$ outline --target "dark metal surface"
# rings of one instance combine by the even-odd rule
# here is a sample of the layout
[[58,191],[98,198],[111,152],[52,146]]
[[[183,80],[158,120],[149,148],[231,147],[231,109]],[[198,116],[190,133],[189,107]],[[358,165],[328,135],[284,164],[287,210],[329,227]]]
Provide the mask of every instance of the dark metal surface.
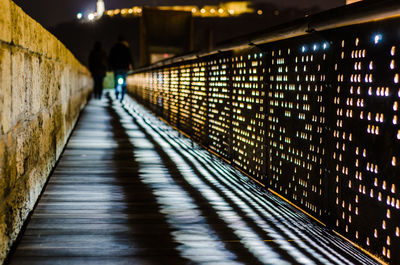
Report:
[[232,127],[231,158],[233,163],[238,167],[263,182],[266,174],[266,164],[265,125],[265,110],[266,102],[264,101],[266,90],[264,76],[265,78],[265,53],[256,48],[254,49],[234,53],[231,60],[230,78],[231,82],[232,118]]
[[179,85],[180,89],[179,98],[179,108],[180,112],[179,119],[179,125],[182,130],[188,132],[192,134],[192,95],[191,82],[192,72],[192,68],[190,64],[180,65],[179,78]]
[[91,101],[85,110],[39,203],[15,252],[10,261],[11,265],[82,264],[111,265],[126,264],[274,264],[378,264],[348,243],[332,234],[329,230],[316,223],[303,213],[268,192],[261,190],[235,169],[211,155],[171,128],[127,97],[123,106],[117,101]]
[[398,82],[399,35],[398,20],[362,25],[331,32],[335,39],[335,65],[333,65],[336,85],[334,87],[330,105],[332,106],[331,119],[332,153],[329,154],[333,160],[330,169],[335,191],[332,216],[336,217],[334,226],[352,240],[374,250],[396,264],[400,264],[400,256],[397,250],[400,249],[400,212],[399,189],[400,185],[398,160],[400,147],[399,143],[400,139],[398,119],[399,115],[398,104],[400,97]]
[[232,111],[231,96],[230,73],[231,56],[226,54],[219,54],[218,56],[212,57],[206,59],[207,63],[208,89],[208,113],[207,117],[208,125],[208,132],[207,139],[208,147],[216,153],[224,157],[229,158],[231,153],[230,149],[231,147],[231,135],[232,131],[231,127],[232,119],[231,113]]
[[191,87],[191,101],[192,105],[191,114],[192,133],[191,135],[195,141],[203,144],[207,144],[206,138],[208,133],[207,129],[208,127],[208,122],[207,118],[208,114],[208,87],[206,67],[206,63],[200,60],[196,62],[193,62],[191,68],[192,68],[190,85]]
[[[326,162],[325,158],[327,141],[323,137],[328,134],[325,129],[326,125],[326,116],[328,101],[326,97],[328,68],[328,41],[316,37],[311,38],[303,38],[296,41],[299,45],[294,46],[292,41],[284,41],[268,46],[269,53],[266,60],[268,76],[267,86],[267,127],[266,138],[268,149],[268,161],[267,186],[285,196],[297,205],[300,205],[314,216],[320,219],[325,219],[325,212],[324,201],[328,191],[324,189]],[[312,45],[318,45],[318,49]]]

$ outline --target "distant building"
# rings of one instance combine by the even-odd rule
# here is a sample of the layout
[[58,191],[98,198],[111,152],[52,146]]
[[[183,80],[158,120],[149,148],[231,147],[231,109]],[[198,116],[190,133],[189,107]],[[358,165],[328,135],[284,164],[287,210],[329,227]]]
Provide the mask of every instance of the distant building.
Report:
[[169,57],[190,52],[193,48],[193,23],[192,12],[188,11],[162,10],[155,8],[144,7],[143,10],[140,23],[140,65],[143,66],[148,65]]
[[104,15],[105,9],[105,4],[103,0],[98,0],[97,5],[97,16],[98,18],[102,17],[103,13]]
[[[233,2],[225,2],[218,5],[208,5],[200,7],[192,5],[183,6],[157,6],[156,8],[160,10],[169,11],[182,11],[191,12],[194,17],[203,17],[207,18],[218,17],[232,17],[239,16],[245,14],[250,14],[256,12],[251,6],[251,2],[247,1],[235,1]],[[109,10],[105,11],[105,15],[110,16],[118,15],[127,16],[142,16],[142,7],[135,6],[135,7],[130,8]],[[259,16],[263,13],[258,12]]]

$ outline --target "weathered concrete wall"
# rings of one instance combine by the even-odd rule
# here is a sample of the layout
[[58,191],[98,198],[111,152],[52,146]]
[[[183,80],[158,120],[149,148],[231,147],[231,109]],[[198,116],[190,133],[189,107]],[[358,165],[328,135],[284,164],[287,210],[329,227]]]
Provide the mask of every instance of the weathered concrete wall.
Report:
[[78,62],[72,54],[58,40],[32,19],[10,0],[0,0],[0,264],[2,264],[6,255],[17,236],[24,222],[40,194],[50,172],[57,160],[78,117],[80,111],[86,103],[87,98],[92,88],[92,83],[88,70]]

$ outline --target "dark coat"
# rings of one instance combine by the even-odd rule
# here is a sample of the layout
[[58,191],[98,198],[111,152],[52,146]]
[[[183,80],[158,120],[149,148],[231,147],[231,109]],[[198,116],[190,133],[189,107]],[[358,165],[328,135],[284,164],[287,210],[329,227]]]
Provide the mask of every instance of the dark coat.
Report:
[[114,71],[119,70],[129,70],[129,66],[132,65],[132,58],[130,50],[128,44],[125,42],[118,42],[111,48],[109,56],[109,60],[108,60],[110,68]]
[[93,49],[90,53],[89,58],[89,69],[92,74],[92,76],[98,76],[103,77],[106,75],[107,67],[107,56],[105,51],[98,47]]

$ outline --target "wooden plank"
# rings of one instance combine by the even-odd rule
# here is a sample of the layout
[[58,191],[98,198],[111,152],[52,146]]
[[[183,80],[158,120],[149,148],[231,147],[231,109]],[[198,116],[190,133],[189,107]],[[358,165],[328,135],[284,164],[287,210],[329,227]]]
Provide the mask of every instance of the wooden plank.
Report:
[[[276,197],[262,197],[249,185],[244,185],[238,177],[232,177],[227,181],[216,178],[211,181],[188,164],[176,163],[133,118],[125,115],[120,105],[105,99],[101,101],[91,101],[83,113],[59,162],[43,194],[9,263],[13,265],[36,264],[45,265],[118,264],[175,264],[280,264],[301,264],[305,259],[310,264],[347,264],[356,263],[354,250],[341,247],[342,242],[320,226],[313,234],[314,223],[285,203],[277,203]],[[239,189],[245,194],[253,194],[258,201],[244,201]],[[357,253],[365,264],[374,264],[369,258]],[[318,249],[320,236],[329,244]],[[163,146],[173,150],[173,146],[164,141]],[[184,161],[183,154],[178,152],[174,153]]]

